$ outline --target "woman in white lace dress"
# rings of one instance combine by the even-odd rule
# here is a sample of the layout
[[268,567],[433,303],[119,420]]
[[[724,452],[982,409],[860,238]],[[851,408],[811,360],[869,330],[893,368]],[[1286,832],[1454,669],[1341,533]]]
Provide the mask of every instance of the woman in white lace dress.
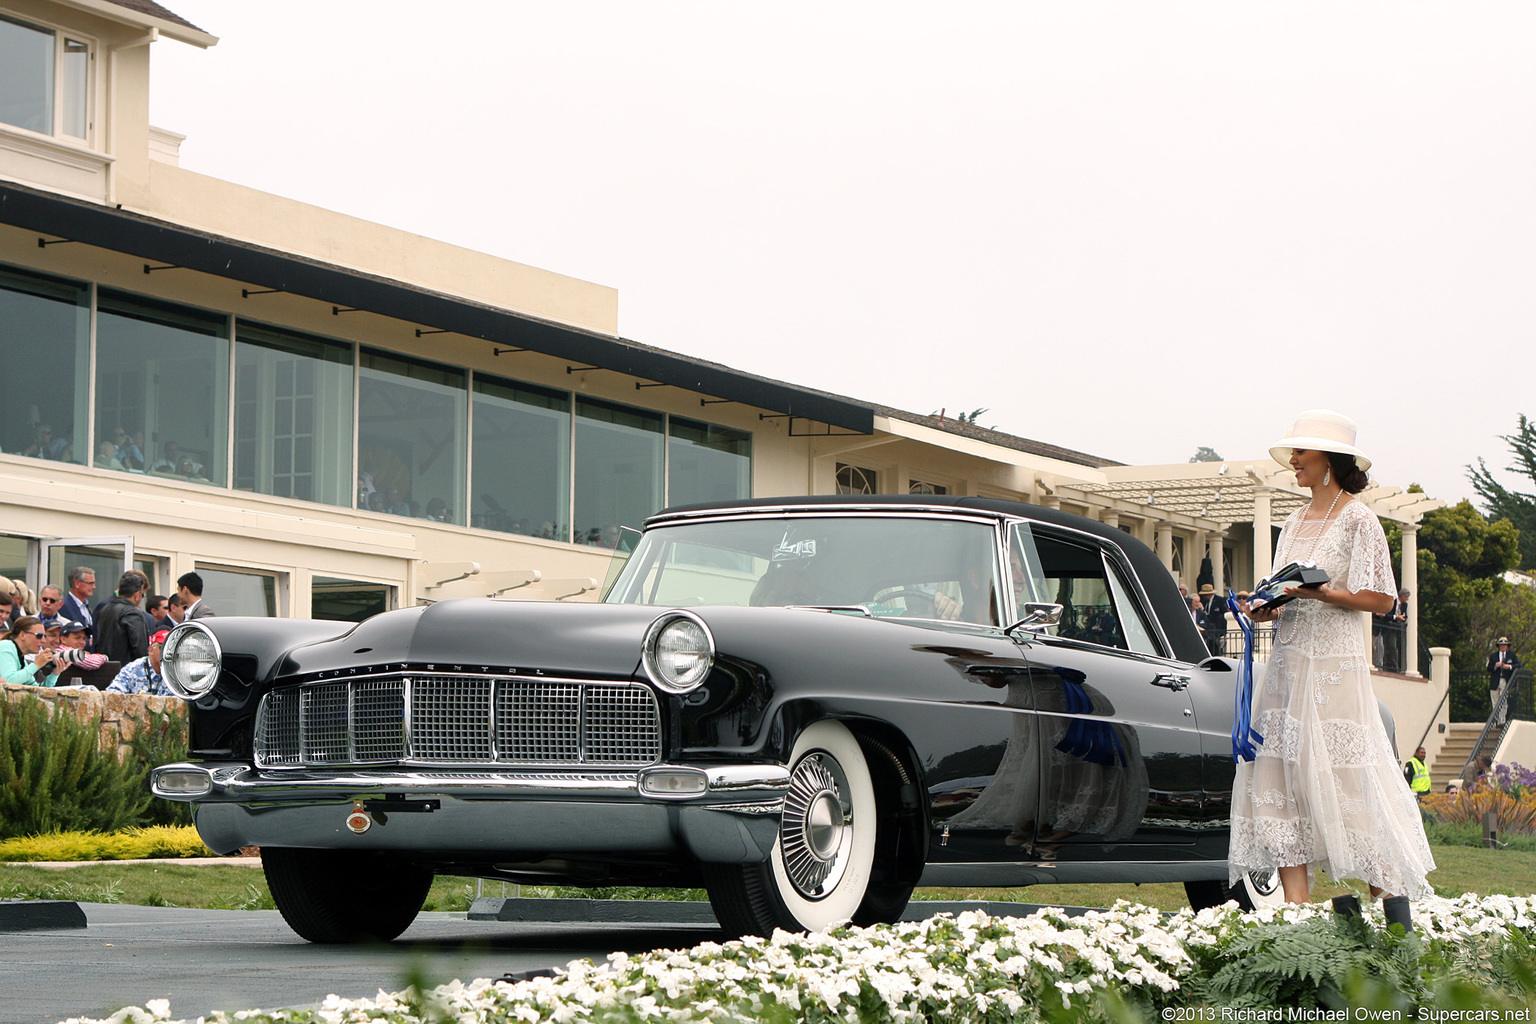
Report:
[[1286,519],[1273,564],[1310,560],[1328,572],[1330,582],[1317,588],[1286,588],[1295,600],[1277,609],[1254,608],[1255,622],[1277,622],[1273,651],[1256,687],[1252,708],[1253,727],[1263,738],[1255,760],[1238,762],[1234,787],[1230,863],[1232,883],[1248,871],[1277,869],[1287,902],[1308,902],[1314,871],[1320,867],[1332,877],[1364,879],[1375,895],[1396,894],[1383,903],[1390,918],[1409,926],[1407,899],[1432,893],[1425,875],[1435,868],[1414,796],[1403,781],[1374,697],[1361,612],[1384,612],[1392,605],[1395,588],[1386,539],[1377,517],[1352,496],[1365,488],[1370,461],[1355,447],[1355,422],[1336,413],[1318,410],[1301,414],[1288,436],[1271,447],[1272,457],[1295,470],[1298,484],[1311,490],[1312,501]]

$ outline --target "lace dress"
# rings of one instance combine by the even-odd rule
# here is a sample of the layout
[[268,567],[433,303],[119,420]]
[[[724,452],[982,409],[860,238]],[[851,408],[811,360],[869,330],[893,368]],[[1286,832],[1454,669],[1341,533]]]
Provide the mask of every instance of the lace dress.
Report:
[[[1272,655],[1256,684],[1251,721],[1264,739],[1255,760],[1237,765],[1233,797],[1229,881],[1235,883],[1245,872],[1306,864],[1310,881],[1319,867],[1335,878],[1360,879],[1391,894],[1416,898],[1433,894],[1425,876],[1435,868],[1414,795],[1405,784],[1376,706],[1360,612],[1298,599],[1281,610]],[[1290,516],[1281,532],[1274,563],[1310,559],[1327,571],[1335,589],[1392,594],[1395,588],[1385,536],[1376,518],[1361,502],[1349,501],[1332,520],[1305,520],[1305,507]]]

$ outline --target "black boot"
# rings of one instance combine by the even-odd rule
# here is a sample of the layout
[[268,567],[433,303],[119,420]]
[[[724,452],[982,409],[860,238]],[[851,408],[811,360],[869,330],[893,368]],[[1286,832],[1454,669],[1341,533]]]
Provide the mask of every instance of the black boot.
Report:
[[1413,931],[1411,917],[1410,902],[1407,896],[1391,896],[1382,900],[1382,908],[1388,926],[1395,924],[1401,925],[1405,934]]
[[1335,913],[1341,916],[1358,918],[1362,916],[1361,906],[1357,897],[1353,895],[1343,895],[1332,898],[1332,903]]

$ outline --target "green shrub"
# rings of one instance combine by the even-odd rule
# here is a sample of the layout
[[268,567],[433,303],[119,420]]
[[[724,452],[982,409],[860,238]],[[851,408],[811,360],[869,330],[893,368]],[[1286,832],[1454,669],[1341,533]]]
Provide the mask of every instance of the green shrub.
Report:
[[[146,784],[149,770],[160,765],[185,760],[188,749],[188,722],[186,716],[152,711],[146,708],[147,719],[131,742],[132,758],[144,773]],[[192,804],[182,801],[175,801],[153,798],[137,824],[148,826],[189,826],[192,822]]]
[[120,761],[115,751],[98,751],[99,723],[81,722],[70,713],[49,714],[50,707],[39,700],[5,701],[0,701],[0,839],[68,830],[87,831],[114,831],[141,823],[152,799],[146,784],[147,767],[136,761]]

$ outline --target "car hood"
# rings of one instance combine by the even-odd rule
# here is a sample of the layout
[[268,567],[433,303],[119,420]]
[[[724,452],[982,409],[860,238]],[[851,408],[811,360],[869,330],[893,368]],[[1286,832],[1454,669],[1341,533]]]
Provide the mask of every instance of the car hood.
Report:
[[301,645],[288,651],[278,672],[283,676],[400,666],[432,666],[437,670],[474,672],[494,670],[629,679],[638,672],[641,644],[648,625],[666,609],[656,607],[474,599],[445,600],[423,608],[404,609],[374,616],[342,635]]

